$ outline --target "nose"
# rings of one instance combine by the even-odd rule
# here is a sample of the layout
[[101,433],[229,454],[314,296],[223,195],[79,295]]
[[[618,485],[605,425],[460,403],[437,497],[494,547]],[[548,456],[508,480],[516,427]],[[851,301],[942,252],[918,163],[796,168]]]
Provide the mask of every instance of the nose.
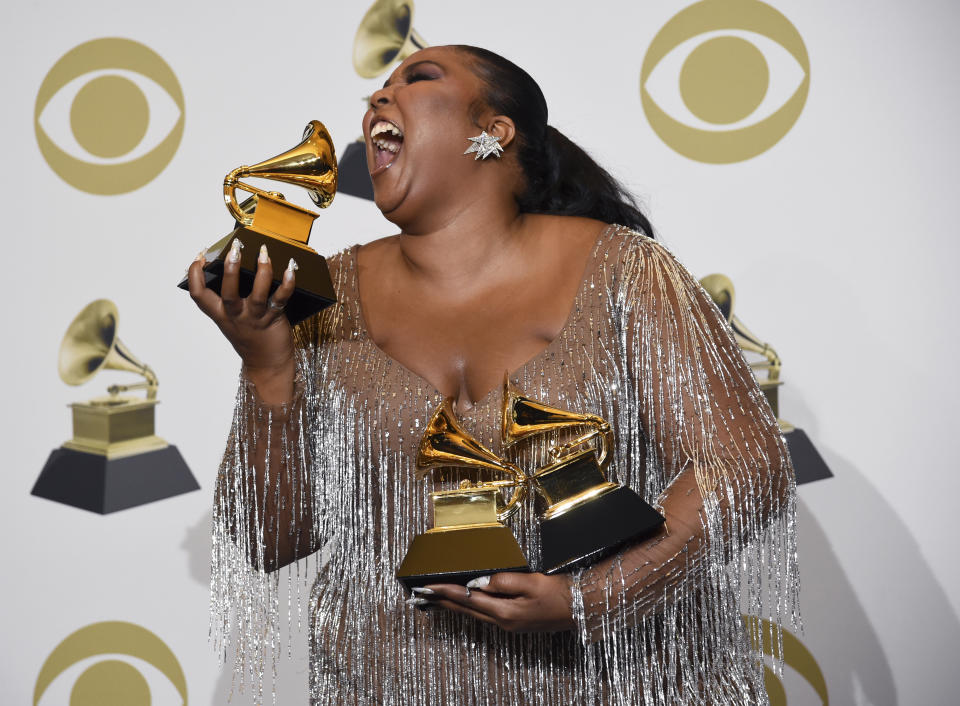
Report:
[[375,109],[377,107],[389,104],[392,100],[392,88],[388,87],[377,89],[370,97],[369,102],[370,107]]

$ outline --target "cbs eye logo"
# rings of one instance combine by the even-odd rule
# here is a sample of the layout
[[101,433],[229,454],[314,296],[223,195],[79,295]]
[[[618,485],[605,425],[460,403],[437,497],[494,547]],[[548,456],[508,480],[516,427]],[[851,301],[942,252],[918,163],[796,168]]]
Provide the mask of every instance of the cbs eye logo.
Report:
[[[796,671],[816,694],[823,706],[829,706],[829,695],[825,677],[813,654],[809,650],[798,638],[785,628],[782,633],[782,641],[776,644],[772,638],[776,631],[771,621],[754,616],[742,615],[753,648],[759,652],[771,663],[781,658],[784,664]],[[764,668],[764,676],[765,686],[771,706],[787,706],[788,702],[786,690],[780,678],[766,662]]]
[[142,627],[131,623],[115,621],[91,624],[71,634],[54,649],[41,668],[34,690],[33,706],[148,706],[187,705],[187,691],[184,673],[174,654],[159,637]]
[[777,10],[758,0],[703,0],[682,10],[663,26],[651,42],[641,68],[640,91],[645,114],[657,135],[679,154],[701,162],[723,164],[747,160],[771,148],[791,129],[802,111],[809,91],[810,69],[806,47],[796,28]]
[[103,38],[84,43],[67,52],[49,71],[39,89],[35,106],[35,131],[40,150],[50,167],[69,184],[88,193],[106,195],[125,193],[145,185],[158,175],[172,159],[180,143],[184,127],[184,98],[179,82],[167,63],[148,47],[129,39]]

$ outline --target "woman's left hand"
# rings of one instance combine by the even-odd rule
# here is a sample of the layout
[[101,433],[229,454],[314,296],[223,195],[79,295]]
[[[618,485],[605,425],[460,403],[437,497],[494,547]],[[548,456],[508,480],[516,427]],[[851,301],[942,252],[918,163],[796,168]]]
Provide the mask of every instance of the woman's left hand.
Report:
[[[432,605],[468,615],[488,623],[494,624],[509,632],[550,632],[569,631],[575,627],[571,605],[570,578],[564,574],[550,576],[540,573],[505,572],[477,578],[470,582],[467,588],[459,585],[443,584],[430,585],[424,589],[416,589],[410,602],[416,605]],[[417,598],[426,599],[424,603],[414,602]]]

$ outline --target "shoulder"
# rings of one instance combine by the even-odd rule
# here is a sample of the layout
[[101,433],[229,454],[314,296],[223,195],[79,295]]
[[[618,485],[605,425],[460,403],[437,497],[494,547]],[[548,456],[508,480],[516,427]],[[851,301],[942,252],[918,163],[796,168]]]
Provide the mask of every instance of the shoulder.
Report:
[[646,312],[643,318],[649,320],[659,314],[670,317],[685,316],[691,312],[714,309],[712,303],[699,282],[667,246],[651,237],[623,226],[613,225],[604,233],[603,242],[598,245],[598,266],[602,271],[606,293],[615,310],[632,319],[641,312]]
[[352,269],[352,262],[354,258],[354,250],[358,246],[354,245],[345,248],[333,254],[325,256],[326,263],[334,286],[335,291],[339,292],[342,287],[342,281],[343,275]]
[[399,246],[399,235],[392,235],[379,238],[371,241],[364,244],[355,246],[355,258],[358,268],[365,268],[370,267],[377,269],[380,262],[394,253]]
[[370,266],[377,260],[383,257],[387,250],[396,242],[397,236],[389,236],[363,244],[355,244],[347,247],[340,251],[325,257],[335,292],[339,295],[342,293],[352,295],[355,288],[358,271]]
[[594,257],[598,269],[602,274],[605,282],[612,290],[637,284],[643,279],[657,276],[657,272],[672,271],[681,266],[673,255],[662,243],[643,233],[618,224],[606,224],[597,239]]
[[295,328],[295,334],[302,345],[317,345],[327,340],[341,335],[345,323],[356,319],[352,315],[355,286],[355,251],[358,246],[354,245],[323,257],[329,274],[336,301],[316,314],[301,322]]

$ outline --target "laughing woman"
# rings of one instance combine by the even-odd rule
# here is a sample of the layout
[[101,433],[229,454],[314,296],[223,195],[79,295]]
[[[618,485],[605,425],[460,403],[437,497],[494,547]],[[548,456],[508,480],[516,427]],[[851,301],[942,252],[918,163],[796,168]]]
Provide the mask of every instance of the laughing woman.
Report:
[[[200,261],[190,267],[191,295],[235,347],[244,363],[234,422],[216,486],[213,573],[217,629],[237,635],[238,669],[259,680],[274,651],[280,613],[277,570],[324,548],[310,596],[310,704],[332,704],[766,704],[762,663],[752,650],[740,610],[768,617],[776,627],[791,617],[796,597],[793,472],[778,427],[724,322],[698,283],[650,235],[650,225],[618,183],[547,122],[547,106],[531,76],[498,55],[470,46],[428,47],[406,59],[372,97],[362,125],[377,206],[400,232],[328,259],[339,302],[292,330],[281,311],[295,284],[294,269],[262,252],[254,289],[247,299],[237,297],[237,259],[227,258],[221,298],[204,287]],[[394,575],[412,539],[429,527],[429,491],[458,485],[457,472],[418,480],[412,464],[425,423],[443,398],[453,398],[461,424],[484,444],[527,469],[547,464],[547,443],[504,450],[498,430],[503,370],[517,388],[539,401],[608,418],[617,436],[611,474],[662,510],[668,522],[660,533],[580,571],[557,575],[502,573],[474,581],[475,590],[436,584],[407,602]],[[512,524],[528,556],[537,557],[536,516],[532,499]],[[283,284],[268,301],[269,281],[284,266]]]

